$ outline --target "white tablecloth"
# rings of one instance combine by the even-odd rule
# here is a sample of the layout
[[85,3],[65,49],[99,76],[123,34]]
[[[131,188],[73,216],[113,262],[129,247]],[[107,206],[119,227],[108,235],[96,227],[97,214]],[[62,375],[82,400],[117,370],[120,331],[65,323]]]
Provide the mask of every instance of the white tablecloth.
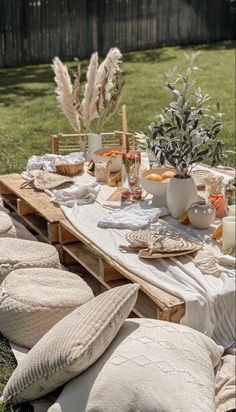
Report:
[[[181,319],[181,323],[189,326],[210,336],[218,343],[225,347],[229,347],[235,343],[235,279],[230,277],[224,272],[218,277],[203,274],[194,264],[192,256],[183,256],[179,258],[145,260],[140,260],[136,253],[131,253],[125,254],[119,250],[119,245],[128,243],[125,238],[127,230],[111,229],[103,229],[97,227],[98,221],[110,212],[101,205],[115,189],[102,185],[98,196],[96,202],[85,206],[75,206],[71,208],[63,206],[61,207],[65,215],[75,228],[108,255],[133,273],[168,292],[180,297],[186,302],[186,309],[184,317]],[[184,230],[189,231],[209,243],[209,230],[199,231],[189,227],[179,224],[177,220],[168,216],[167,221]],[[91,182],[95,179],[86,173],[79,178],[81,183]]]

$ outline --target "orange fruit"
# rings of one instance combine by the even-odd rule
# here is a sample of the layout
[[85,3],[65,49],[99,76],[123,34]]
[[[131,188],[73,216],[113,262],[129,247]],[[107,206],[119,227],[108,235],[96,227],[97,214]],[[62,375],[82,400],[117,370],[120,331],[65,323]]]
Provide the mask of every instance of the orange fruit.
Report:
[[162,180],[161,176],[158,174],[154,174],[155,173],[151,174],[150,173],[147,177],[146,175],[146,180],[147,180],[155,182],[161,182]]
[[179,219],[179,221],[181,224],[188,225],[190,224],[190,221],[188,217],[188,211],[186,211]]
[[223,230],[223,226],[221,222],[215,229],[212,234],[212,236],[211,234],[212,239],[216,240],[216,241],[222,238]]
[[161,183],[168,183],[171,179],[171,177],[163,179],[162,179]]
[[161,176],[162,180],[164,180],[168,178],[170,178],[176,175],[176,172],[172,171],[165,171]]

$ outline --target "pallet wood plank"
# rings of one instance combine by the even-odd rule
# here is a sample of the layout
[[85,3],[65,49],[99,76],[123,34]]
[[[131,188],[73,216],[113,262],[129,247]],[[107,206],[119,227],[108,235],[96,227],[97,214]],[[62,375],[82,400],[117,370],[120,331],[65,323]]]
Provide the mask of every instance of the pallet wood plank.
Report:
[[18,214],[22,217],[27,215],[32,214],[35,212],[33,208],[24,201],[23,199],[17,198],[17,210]]
[[[118,271],[126,278],[132,281],[132,282],[139,283],[141,288],[149,298],[153,300],[162,312],[169,313],[170,315],[174,308],[178,308],[175,318],[176,319],[180,320],[184,312],[185,304],[183,300],[178,297],[171,295],[163,290],[149,283],[138,276],[130,272],[122,266],[107,256],[102,252],[86,238],[77,231],[67,220],[64,220],[59,223],[59,227],[62,226],[66,232],[66,230],[73,234],[77,239],[83,243],[88,246],[88,250],[92,250],[93,252],[102,253],[102,257],[109,265],[113,267]],[[76,245],[73,252],[76,259],[77,250],[76,252]],[[179,319],[178,318],[178,314],[181,312]],[[73,245],[69,245],[69,247],[73,247]]]
[[20,174],[9,174],[0,176],[0,182],[1,188],[4,186],[6,190],[9,190],[9,192],[14,194],[25,201],[31,207],[48,221],[51,223],[64,219],[64,216],[59,206],[56,205],[50,202],[50,197],[46,193],[38,191],[28,186],[23,188],[21,186],[25,181]]

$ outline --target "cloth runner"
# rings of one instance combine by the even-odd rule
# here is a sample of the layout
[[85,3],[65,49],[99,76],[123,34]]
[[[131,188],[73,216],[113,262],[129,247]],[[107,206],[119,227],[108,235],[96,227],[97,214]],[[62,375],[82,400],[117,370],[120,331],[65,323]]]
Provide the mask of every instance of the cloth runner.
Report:
[[169,213],[168,209],[164,207],[160,208],[153,208],[141,207],[141,203],[137,203],[126,207],[120,210],[113,213],[107,214],[103,219],[98,222],[98,227],[105,228],[129,229],[134,230],[145,228],[151,223],[157,222],[158,217],[168,215]]
[[[185,315],[181,318],[181,323],[189,326],[211,337],[219,344],[226,348],[232,346],[235,341],[235,278],[228,276],[227,270],[223,270],[218,276],[204,274],[195,264],[192,256],[186,256],[148,261],[140,260],[136,253],[124,254],[119,249],[119,245],[129,244],[125,238],[127,230],[111,229],[104,229],[97,227],[98,222],[104,220],[109,213],[102,205],[112,193],[111,188],[102,185],[95,203],[80,207],[76,205],[70,208],[61,205],[62,211],[74,227],[104,252],[133,273],[160,288],[183,299],[186,303]],[[213,229],[200,231],[190,227],[182,225],[175,219],[168,216],[165,221],[210,244],[210,233]],[[93,182],[94,178],[86,174],[80,177],[81,184]]]

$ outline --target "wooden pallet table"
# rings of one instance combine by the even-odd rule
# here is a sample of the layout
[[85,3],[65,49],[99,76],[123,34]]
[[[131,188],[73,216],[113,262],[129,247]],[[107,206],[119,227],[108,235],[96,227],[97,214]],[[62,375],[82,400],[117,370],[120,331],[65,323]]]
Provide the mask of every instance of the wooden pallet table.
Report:
[[64,264],[72,264],[77,262],[85,268],[102,286],[102,290],[106,290],[116,286],[131,282],[140,284],[140,288],[137,302],[133,311],[136,316],[141,317],[145,317],[164,320],[179,323],[185,311],[185,304],[182,299],[172,295],[140,278],[126,269],[108,256],[81,234],[65,219],[59,222],[59,238],[61,259]]
[[3,199],[5,204],[17,213],[24,221],[27,225],[39,234],[44,241],[56,244],[59,251],[61,260],[65,265],[75,267],[74,271],[78,273],[78,263],[80,268],[84,270],[84,278],[91,284],[95,282],[100,291],[108,290],[113,287],[131,282],[140,284],[140,288],[137,302],[133,311],[134,316],[160,319],[178,323],[184,314],[185,308],[185,303],[179,298],[166,292],[142,279],[136,275],[132,273],[105,254],[85,237],[78,232],[67,220],[59,207],[50,202],[50,198],[47,194],[36,190],[28,186],[22,188],[22,184],[26,181],[18,174],[5,175],[0,176],[0,195]]
[[56,205],[50,202],[50,198],[46,193],[36,190],[29,186],[23,187],[22,189],[22,184],[26,182],[19,174],[0,175],[0,195],[3,199],[4,203],[13,210],[15,210],[21,218],[25,221],[26,225],[33,229],[37,233],[41,236],[43,240],[52,243],[58,243],[58,222],[64,218],[64,216],[60,208]]

